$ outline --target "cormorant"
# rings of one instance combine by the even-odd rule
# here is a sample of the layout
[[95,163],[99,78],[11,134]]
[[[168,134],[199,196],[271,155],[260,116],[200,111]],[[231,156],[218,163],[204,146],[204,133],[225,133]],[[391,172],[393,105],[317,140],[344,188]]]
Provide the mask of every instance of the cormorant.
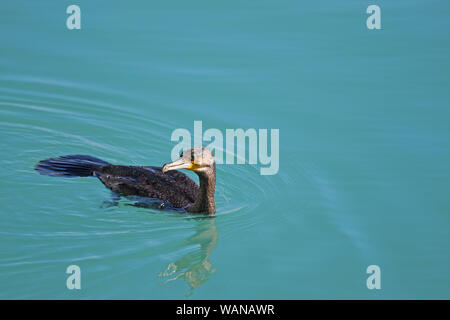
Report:
[[[211,215],[215,214],[215,204],[214,197],[216,177],[216,170],[214,156],[208,148],[201,146],[196,146],[181,153],[179,159],[173,162],[165,164],[161,167],[147,166],[131,166],[113,165],[95,157],[84,155],[67,155],[40,161],[34,168],[41,174],[52,176],[77,177],[95,176],[108,188],[120,196],[137,196],[158,199],[164,202],[168,202],[175,208],[182,208],[191,213],[203,213]],[[199,186],[186,175],[176,169],[186,169],[195,172],[199,178]]]

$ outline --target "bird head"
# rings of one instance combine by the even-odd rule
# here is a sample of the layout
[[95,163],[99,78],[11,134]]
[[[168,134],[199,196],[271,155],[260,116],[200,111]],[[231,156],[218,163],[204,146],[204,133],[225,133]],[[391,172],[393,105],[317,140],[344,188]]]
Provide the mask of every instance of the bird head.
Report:
[[214,157],[212,153],[208,148],[201,146],[195,146],[195,147],[185,150],[180,153],[180,157],[176,160],[170,163],[164,164],[162,171],[164,173],[171,170],[185,169],[193,171],[198,174],[211,172],[215,166],[215,162]]

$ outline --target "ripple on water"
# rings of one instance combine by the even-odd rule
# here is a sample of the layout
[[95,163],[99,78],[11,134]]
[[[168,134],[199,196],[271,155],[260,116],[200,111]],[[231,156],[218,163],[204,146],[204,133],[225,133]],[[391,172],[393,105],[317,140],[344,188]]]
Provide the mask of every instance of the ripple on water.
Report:
[[[2,161],[1,177],[9,183],[12,195],[5,203],[4,212],[14,212],[14,216],[5,223],[8,231],[0,233],[0,237],[8,238],[23,247],[23,254],[14,256],[7,256],[0,262],[0,267],[21,266],[13,272],[31,273],[49,268],[48,263],[101,261],[119,263],[133,260],[133,269],[139,269],[150,263],[158,264],[160,280],[167,284],[176,279],[184,279],[192,291],[206,281],[216,271],[210,256],[219,238],[238,230],[248,229],[264,221],[264,217],[256,212],[263,206],[262,199],[273,199],[277,194],[277,189],[271,186],[272,180],[259,174],[259,167],[246,165],[218,165],[216,193],[217,212],[215,218],[206,218],[201,216],[162,212],[157,210],[131,207],[127,201],[121,201],[118,206],[106,207],[101,204],[109,199],[109,192],[93,179],[58,179],[36,175],[33,169],[36,162],[47,157],[68,153],[83,153],[97,156],[113,163],[124,163],[148,165],[166,162],[172,145],[169,141],[172,129],[183,126],[176,123],[176,119],[164,119],[154,115],[147,117],[142,116],[145,103],[132,98],[121,92],[112,91],[98,86],[82,85],[65,81],[27,77],[10,77],[2,75],[0,79],[0,119],[1,146],[6,151]],[[24,191],[29,191],[29,197],[20,196]]]
[[[37,197],[31,204],[29,200],[23,200],[23,208],[35,208],[34,212],[18,212],[9,233],[2,236],[15,238],[27,245],[27,261],[36,262],[36,268],[43,261],[89,261],[93,260],[119,263],[123,261],[133,260],[133,268],[137,269],[149,264],[158,265],[160,281],[169,285],[174,279],[184,279],[191,289],[197,288],[214,273],[215,267],[210,257],[218,240],[277,219],[289,219],[289,214],[281,205],[288,185],[292,185],[291,176],[285,176],[282,169],[277,176],[262,176],[258,165],[217,165],[216,205],[217,211],[214,218],[133,207],[128,200],[122,200],[118,206],[104,206],[102,202],[111,200],[109,192],[93,179],[58,179],[36,175],[33,169],[36,162],[47,157],[68,153],[82,153],[97,156],[112,163],[121,164],[150,165],[167,162],[173,143],[169,141],[172,130],[185,125],[163,115],[153,114],[144,117],[147,102],[136,99],[124,93],[93,85],[85,85],[64,81],[26,77],[8,78],[0,75],[0,131],[7,139],[2,141],[7,150],[9,144],[16,142],[21,145],[21,150],[9,153],[2,161],[8,170],[2,172],[2,176],[8,175],[18,187],[16,191],[24,190],[25,186]],[[70,252],[70,256],[57,257],[66,251]],[[16,210],[17,205],[11,204],[9,210]],[[55,241],[60,244],[59,250],[54,248]],[[13,263],[19,263],[22,259],[18,257]],[[23,228],[23,222],[28,222],[29,226]],[[196,175],[188,173],[197,181]]]

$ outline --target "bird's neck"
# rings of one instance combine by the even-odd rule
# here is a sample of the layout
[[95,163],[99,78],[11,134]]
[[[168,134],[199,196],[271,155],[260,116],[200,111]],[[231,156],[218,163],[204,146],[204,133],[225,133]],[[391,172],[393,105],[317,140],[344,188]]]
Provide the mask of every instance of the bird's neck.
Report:
[[213,215],[215,212],[215,202],[214,198],[216,178],[216,174],[215,165],[214,165],[211,171],[205,172],[198,172],[200,187],[198,196],[196,200],[192,206],[188,208],[188,212],[207,213]]

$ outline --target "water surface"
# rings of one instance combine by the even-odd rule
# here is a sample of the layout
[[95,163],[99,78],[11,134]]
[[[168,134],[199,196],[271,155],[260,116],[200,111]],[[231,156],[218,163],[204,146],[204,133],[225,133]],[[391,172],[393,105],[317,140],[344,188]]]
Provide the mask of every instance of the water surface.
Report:
[[[449,24],[449,1],[375,1],[382,8],[382,30],[370,31],[365,25],[367,1],[205,1],[135,2],[78,1],[82,14],[82,29],[69,31],[65,26],[67,1],[18,1],[2,3],[0,14],[0,204],[0,298],[71,299],[137,298],[142,299],[284,299],[321,298],[330,299],[449,298],[450,157]],[[162,165],[170,160],[172,130],[179,128],[193,129],[194,120],[202,120],[204,128],[276,128],[280,130],[280,167],[278,175],[261,176],[257,165],[218,165],[215,219],[138,208],[123,199],[118,206],[109,206],[110,194],[95,178],[61,179],[38,175],[32,168],[38,160],[65,154],[89,154],[115,164]],[[82,290],[67,290],[65,269],[73,263],[82,269]],[[373,264],[382,267],[382,290],[366,289],[366,267]]]

